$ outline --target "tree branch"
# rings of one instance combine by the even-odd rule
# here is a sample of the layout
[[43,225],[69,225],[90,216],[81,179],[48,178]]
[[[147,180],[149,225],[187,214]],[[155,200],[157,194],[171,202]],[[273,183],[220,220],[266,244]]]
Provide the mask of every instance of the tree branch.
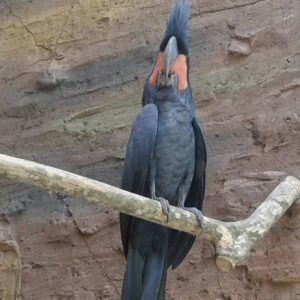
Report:
[[300,181],[293,177],[289,176],[278,185],[277,187],[268,197],[247,219],[236,222],[224,222],[203,216],[203,223],[201,229],[194,214],[190,212],[176,207],[170,206],[170,213],[168,223],[166,217],[162,212],[160,202],[127,192],[115,187],[65,171],[26,160],[0,154],[0,175],[15,181],[31,184],[45,189],[49,191],[60,192],[76,197],[84,198],[90,202],[100,203],[106,206],[124,213],[196,235],[203,233],[207,239],[211,240],[215,244],[217,257],[216,262],[219,269],[225,272],[229,272],[237,263],[248,255],[251,249],[259,239],[261,239],[280,218],[285,212],[300,196]]

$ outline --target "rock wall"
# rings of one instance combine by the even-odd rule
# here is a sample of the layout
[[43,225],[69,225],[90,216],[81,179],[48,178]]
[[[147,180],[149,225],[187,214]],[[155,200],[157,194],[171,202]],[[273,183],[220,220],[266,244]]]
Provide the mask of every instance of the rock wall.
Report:
[[[127,141],[131,124],[140,107],[143,84],[152,67],[158,45],[164,32],[167,15],[172,1],[127,1],[71,0],[57,1],[35,0],[0,0],[0,152],[40,162],[71,171],[118,186]],[[300,5],[298,0],[194,0],[192,4],[191,31],[191,79],[195,101],[205,129],[208,146],[208,189],[204,208],[205,214],[224,220],[244,219],[266,196],[286,173],[300,178],[300,22]],[[119,299],[125,262],[121,250],[117,213],[98,206],[89,205],[80,200],[53,194],[25,185],[1,180],[0,199],[0,213],[5,224],[11,228],[20,250],[22,265],[21,299],[71,300]],[[169,275],[167,294],[169,299],[183,300],[188,299],[298,299],[300,295],[300,251],[299,205],[295,205],[254,250],[250,257],[229,274],[222,274],[216,270],[212,246],[200,237],[184,263]],[[0,295],[4,289],[1,274]],[[13,290],[18,290],[17,280]]]
[[10,224],[4,218],[0,222],[0,285],[0,299],[11,300],[16,299],[20,292],[21,282],[21,266],[20,255],[17,242],[13,236]]

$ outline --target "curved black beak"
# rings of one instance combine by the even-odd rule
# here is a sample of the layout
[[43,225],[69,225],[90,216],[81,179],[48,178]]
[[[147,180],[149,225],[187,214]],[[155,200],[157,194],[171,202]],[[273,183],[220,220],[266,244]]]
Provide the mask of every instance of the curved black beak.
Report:
[[175,63],[179,54],[176,37],[174,36],[172,36],[169,40],[164,52],[165,73],[165,81],[167,84],[169,73],[171,68]]

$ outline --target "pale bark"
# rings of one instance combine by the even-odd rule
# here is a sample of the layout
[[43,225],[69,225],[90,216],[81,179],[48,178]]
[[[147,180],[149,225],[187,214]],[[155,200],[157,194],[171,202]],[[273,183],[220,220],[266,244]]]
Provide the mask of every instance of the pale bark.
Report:
[[236,222],[223,222],[204,216],[201,229],[194,214],[190,212],[176,207],[170,206],[169,222],[163,213],[159,202],[137,195],[122,190],[112,186],[65,171],[26,160],[0,154],[0,175],[15,181],[26,183],[41,187],[49,191],[60,192],[76,197],[84,198],[90,202],[100,203],[106,206],[127,214],[151,221],[172,228],[187,232],[196,235],[202,233],[215,244],[217,257],[216,262],[219,269],[225,272],[229,271],[241,260],[247,256],[251,249],[259,239],[263,237],[285,212],[300,196],[300,181],[293,177],[289,176],[278,185],[277,187],[268,197],[247,219]]

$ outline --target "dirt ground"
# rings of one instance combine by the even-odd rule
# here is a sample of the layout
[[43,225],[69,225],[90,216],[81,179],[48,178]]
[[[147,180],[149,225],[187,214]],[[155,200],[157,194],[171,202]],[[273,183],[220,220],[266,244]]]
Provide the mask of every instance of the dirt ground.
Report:
[[[131,124],[140,108],[144,81],[152,68],[158,46],[164,32],[168,12],[172,1],[117,0],[113,1],[85,0],[48,1],[44,0],[0,0],[0,152],[54,166],[118,186]],[[300,177],[300,0],[194,0],[192,4],[191,31],[191,81],[196,105],[205,130],[208,147],[208,182],[204,210],[205,215],[229,221],[247,217],[286,174]],[[83,200],[67,198],[26,185],[0,180],[0,227],[18,244],[21,261],[21,300],[78,300],[119,299],[125,263],[121,246],[117,213],[102,207],[86,204]],[[210,243],[199,237],[190,254],[179,268],[168,273],[167,299],[278,300],[300,299],[300,204],[295,204],[283,218],[255,248],[249,257],[229,274],[219,273],[214,262],[214,251]],[[0,295],[7,288],[3,273],[0,277]]]

